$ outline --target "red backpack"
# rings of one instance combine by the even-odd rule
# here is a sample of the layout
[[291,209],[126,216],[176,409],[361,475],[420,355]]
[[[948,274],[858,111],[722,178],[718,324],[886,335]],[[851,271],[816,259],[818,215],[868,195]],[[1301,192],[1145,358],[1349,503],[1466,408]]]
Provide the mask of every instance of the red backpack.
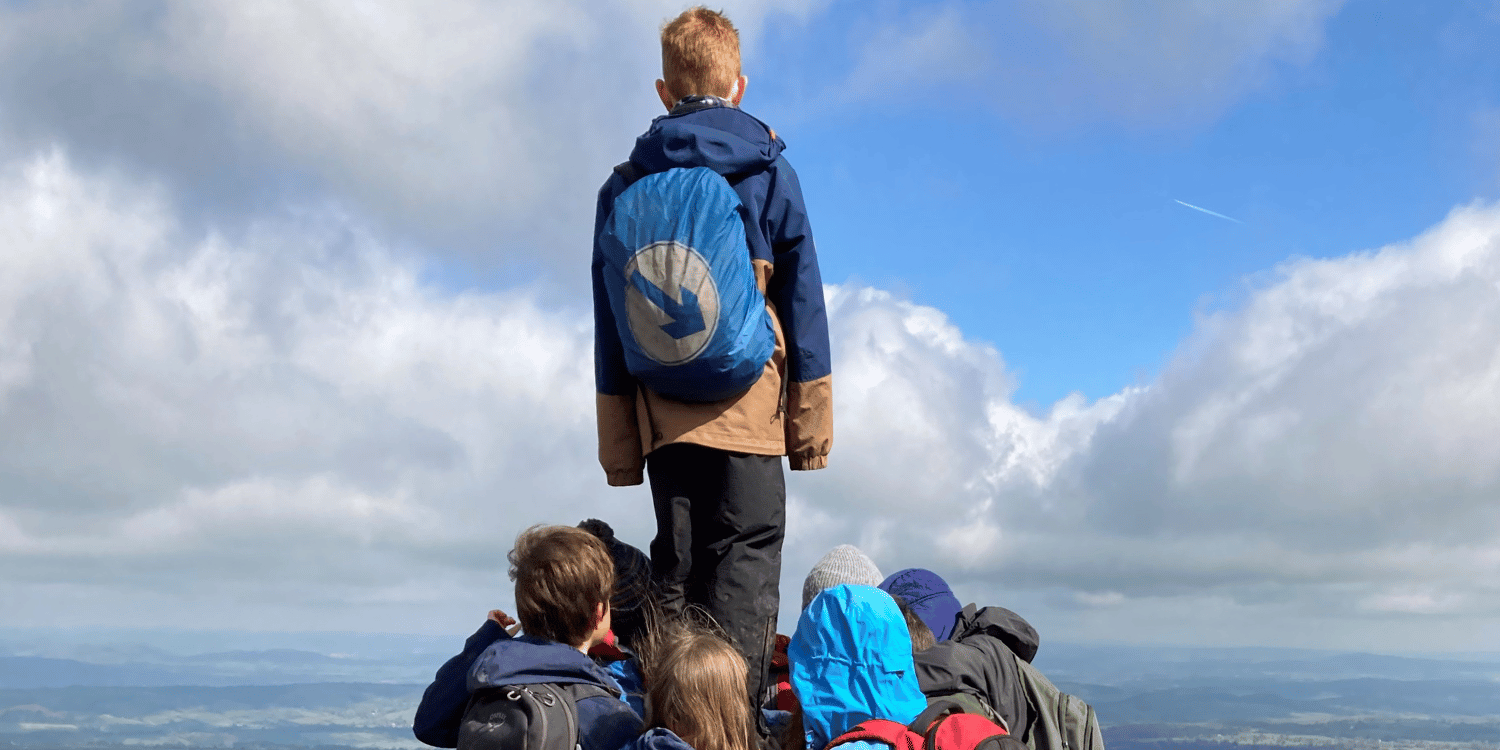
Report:
[[1004,727],[982,716],[964,712],[962,707],[952,702],[935,701],[909,725],[882,719],[871,719],[863,722],[831,741],[824,750],[829,750],[841,744],[861,740],[887,743],[897,750],[1026,750],[1024,743],[1009,734]]

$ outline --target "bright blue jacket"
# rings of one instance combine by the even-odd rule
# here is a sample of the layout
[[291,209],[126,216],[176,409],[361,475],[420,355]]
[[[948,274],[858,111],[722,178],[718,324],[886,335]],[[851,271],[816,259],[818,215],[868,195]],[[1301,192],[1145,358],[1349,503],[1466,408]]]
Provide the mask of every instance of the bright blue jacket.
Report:
[[[909,725],[927,706],[915,673],[909,632],[898,606],[888,594],[871,586],[843,584],[821,591],[803,612],[788,649],[793,689],[801,705],[808,750],[821,750],[827,743],[867,719],[878,718]],[[875,745],[856,741],[850,748]]]

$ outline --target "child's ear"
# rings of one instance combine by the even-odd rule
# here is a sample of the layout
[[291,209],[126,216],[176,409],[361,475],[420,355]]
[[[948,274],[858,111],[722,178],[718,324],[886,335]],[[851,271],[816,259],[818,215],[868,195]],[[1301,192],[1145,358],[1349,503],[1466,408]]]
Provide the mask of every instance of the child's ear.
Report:
[[740,75],[736,80],[731,93],[730,100],[735,106],[739,106],[748,85],[748,76]]
[[655,87],[661,101],[664,106],[669,112],[674,108],[676,101],[666,87],[665,81],[658,78],[655,82]]

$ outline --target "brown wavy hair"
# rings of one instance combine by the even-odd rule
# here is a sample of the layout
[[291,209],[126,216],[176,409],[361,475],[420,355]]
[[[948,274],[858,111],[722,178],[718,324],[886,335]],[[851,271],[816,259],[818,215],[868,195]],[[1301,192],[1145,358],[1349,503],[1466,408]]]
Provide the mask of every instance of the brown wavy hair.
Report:
[[614,566],[607,550],[601,541],[586,531],[574,527],[538,525],[521,532],[508,556],[510,577],[514,581],[517,618],[526,634],[579,647],[588,639],[596,626],[598,605],[609,603],[614,583]]

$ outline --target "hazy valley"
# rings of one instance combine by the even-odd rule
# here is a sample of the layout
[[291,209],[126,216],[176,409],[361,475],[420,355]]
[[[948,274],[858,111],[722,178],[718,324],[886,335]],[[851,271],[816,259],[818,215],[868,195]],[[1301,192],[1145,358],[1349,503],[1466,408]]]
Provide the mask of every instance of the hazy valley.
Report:
[[[461,645],[461,639],[359,634],[262,635],[227,633],[119,633],[106,640],[81,633],[0,631],[0,744],[16,748],[110,748],[117,747],[244,748],[302,747],[419,748],[409,729],[412,713],[431,672]],[[1063,689],[1086,698],[1097,708],[1111,750],[1175,748],[1325,747],[1334,748],[1500,748],[1500,654],[1407,657],[1301,650],[1168,648],[1047,644],[1036,661]]]

